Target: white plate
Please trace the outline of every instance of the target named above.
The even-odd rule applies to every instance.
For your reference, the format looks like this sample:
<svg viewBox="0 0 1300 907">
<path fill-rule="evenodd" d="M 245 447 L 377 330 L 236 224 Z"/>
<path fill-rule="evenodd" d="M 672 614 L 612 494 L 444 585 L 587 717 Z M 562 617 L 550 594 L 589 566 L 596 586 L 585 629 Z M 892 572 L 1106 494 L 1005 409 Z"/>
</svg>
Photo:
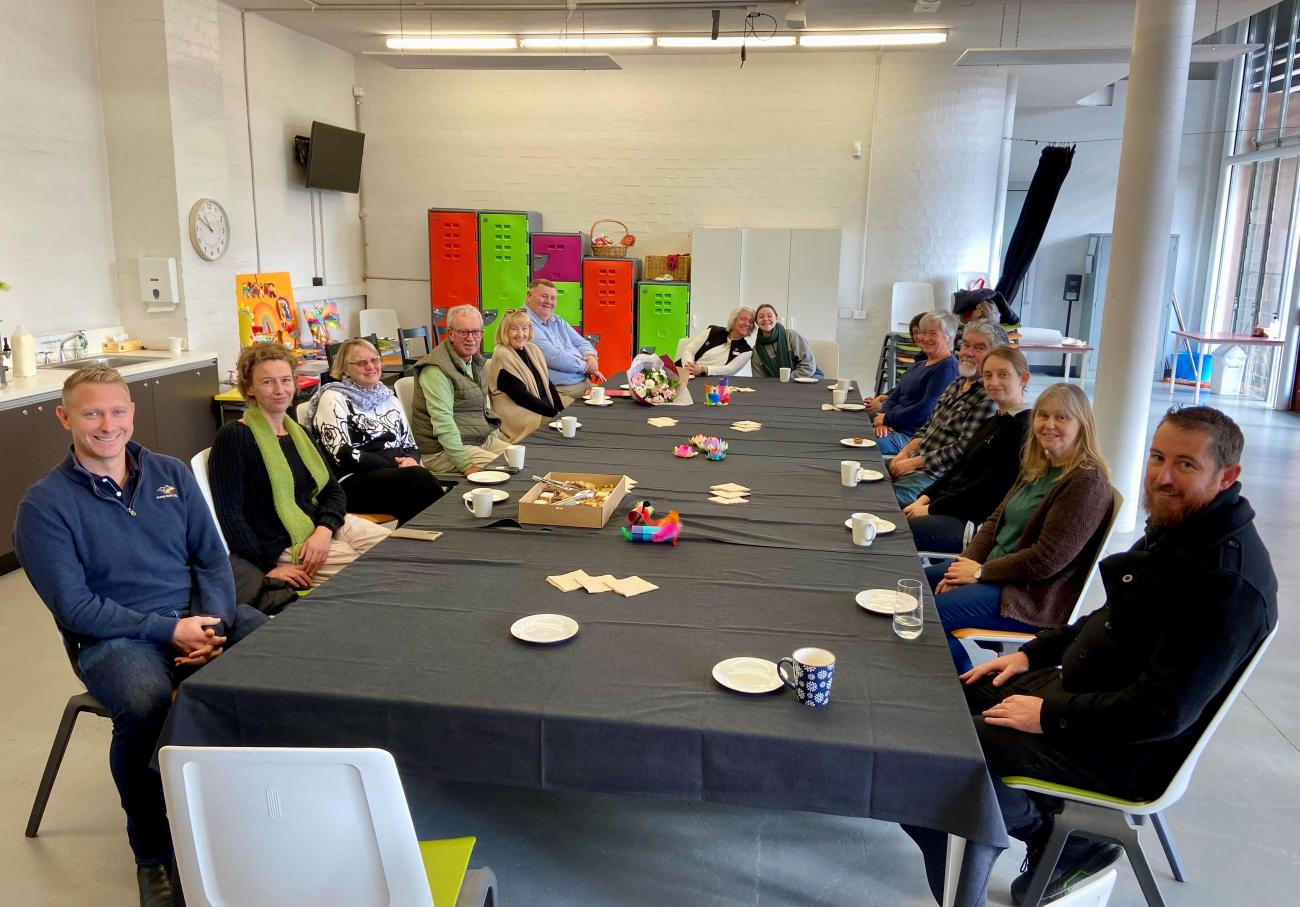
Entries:
<svg viewBox="0 0 1300 907">
<path fill-rule="evenodd" d="M 492 499 L 494 504 L 503 502 L 509 498 L 509 493 L 501 489 L 492 489 L 493 498 Z M 471 500 L 472 491 L 463 493 L 462 497 L 467 503 Z"/>
<path fill-rule="evenodd" d="M 784 685 L 777 672 L 777 665 L 770 661 L 754 657 L 744 656 L 724 660 L 715 665 L 712 670 L 713 678 L 723 686 L 738 692 L 753 694 L 767 693 L 779 689 Z"/>
<path fill-rule="evenodd" d="M 578 634 L 579 624 L 567 616 L 555 614 L 536 614 L 519 619 L 511 625 L 510 633 L 519 640 L 535 644 L 556 644 L 567 640 Z"/>
<path fill-rule="evenodd" d="M 560 422 L 556 420 L 556 422 L 549 423 L 549 427 L 550 427 L 556 430 L 561 430 L 562 426 Z M 578 428 L 582 428 L 582 423 L 578 422 L 575 427 Z"/>
<path fill-rule="evenodd" d="M 584 403 L 587 405 L 598 406 L 607 406 L 612 405 L 614 401 L 610 399 L 606 399 L 601 402 L 596 402 L 590 399 L 584 399 Z"/>
<path fill-rule="evenodd" d="M 877 443 L 874 439 L 862 438 L 862 443 L 854 443 L 854 439 L 850 438 L 839 439 L 841 444 L 848 447 L 863 448 L 875 447 Z"/>
<path fill-rule="evenodd" d="M 490 485 L 503 483 L 509 480 L 511 477 L 509 473 L 493 470 L 481 470 L 465 477 L 470 483 Z"/>
<path fill-rule="evenodd" d="M 877 535 L 893 532 L 896 528 L 896 524 L 871 514 L 872 518 L 876 525 Z M 852 519 L 845 519 L 844 526 L 851 530 L 852 526 Z"/>
<path fill-rule="evenodd" d="M 799 377 L 793 377 L 791 381 L 798 383 L 819 383 L 821 379 L 805 376 L 801 376 Z"/>
<path fill-rule="evenodd" d="M 864 469 L 861 472 L 861 476 L 860 481 L 865 482 L 874 482 L 882 480 L 884 478 L 884 474 L 876 470 Z"/>
<path fill-rule="evenodd" d="M 901 594 L 911 605 L 907 610 L 915 607 L 916 601 L 912 596 L 902 594 L 895 590 L 883 589 L 869 589 L 858 593 L 855 600 L 860 607 L 870 612 L 893 617 L 895 604 Z"/>
<path fill-rule="evenodd" d="M 865 404 L 848 403 L 838 404 L 838 408 L 843 411 L 862 411 L 866 409 Z"/>
</svg>

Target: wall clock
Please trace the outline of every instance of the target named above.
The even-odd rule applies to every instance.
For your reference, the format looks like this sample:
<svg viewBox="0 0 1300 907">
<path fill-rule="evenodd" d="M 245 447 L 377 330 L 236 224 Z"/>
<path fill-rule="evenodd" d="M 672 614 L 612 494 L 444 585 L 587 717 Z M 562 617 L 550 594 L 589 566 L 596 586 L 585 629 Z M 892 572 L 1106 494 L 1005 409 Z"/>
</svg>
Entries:
<svg viewBox="0 0 1300 907">
<path fill-rule="evenodd" d="M 212 261 L 221 258 L 228 248 L 230 239 L 230 228 L 229 219 L 223 207 L 216 201 L 210 198 L 200 198 L 192 206 L 189 217 L 189 229 L 191 242 L 198 255 L 206 260 Z"/>
</svg>

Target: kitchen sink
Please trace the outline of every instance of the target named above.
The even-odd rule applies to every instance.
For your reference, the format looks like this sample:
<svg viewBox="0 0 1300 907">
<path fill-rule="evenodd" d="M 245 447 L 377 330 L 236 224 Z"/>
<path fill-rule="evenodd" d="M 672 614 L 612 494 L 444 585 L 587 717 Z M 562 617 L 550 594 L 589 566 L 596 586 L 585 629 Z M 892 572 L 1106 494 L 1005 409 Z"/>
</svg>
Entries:
<svg viewBox="0 0 1300 907">
<path fill-rule="evenodd" d="M 102 365 L 114 368 L 119 368 L 146 362 L 160 361 L 168 357 L 156 356 L 117 356 L 101 355 L 76 359 L 39 366 L 40 369 L 63 370 L 76 370 L 86 366 L 95 365 Z"/>
</svg>

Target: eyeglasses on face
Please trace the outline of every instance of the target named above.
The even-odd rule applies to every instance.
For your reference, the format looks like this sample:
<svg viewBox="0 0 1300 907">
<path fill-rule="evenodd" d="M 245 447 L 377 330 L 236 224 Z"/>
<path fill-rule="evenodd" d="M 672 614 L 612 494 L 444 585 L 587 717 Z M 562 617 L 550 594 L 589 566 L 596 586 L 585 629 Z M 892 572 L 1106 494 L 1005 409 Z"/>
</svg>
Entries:
<svg viewBox="0 0 1300 907">
<path fill-rule="evenodd" d="M 381 358 L 372 356 L 367 358 L 349 361 L 349 366 L 354 367 L 367 367 L 381 364 L 382 360 Z"/>
<path fill-rule="evenodd" d="M 484 332 L 482 329 L 453 329 L 451 332 L 462 338 L 473 338 L 483 336 Z"/>
</svg>

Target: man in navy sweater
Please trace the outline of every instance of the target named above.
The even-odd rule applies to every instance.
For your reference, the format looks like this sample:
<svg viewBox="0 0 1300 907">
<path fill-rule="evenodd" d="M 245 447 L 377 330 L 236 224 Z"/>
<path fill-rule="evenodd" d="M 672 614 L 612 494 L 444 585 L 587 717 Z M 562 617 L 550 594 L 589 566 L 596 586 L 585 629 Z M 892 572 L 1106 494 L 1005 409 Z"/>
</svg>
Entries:
<svg viewBox="0 0 1300 907">
<path fill-rule="evenodd" d="M 136 859 L 141 907 L 170 904 L 172 848 L 160 778 L 150 765 L 175 684 L 264 622 L 266 617 L 248 605 L 236 604 L 232 570 L 221 538 L 196 482 L 184 464 L 131 443 L 134 409 L 125 381 L 115 369 L 89 365 L 66 380 L 57 416 L 72 436 L 72 449 L 64 461 L 30 489 L 19 506 L 14 535 L 17 557 L 63 633 L 79 647 L 78 666 L 87 688 L 111 712 L 114 727 L 109 763 L 127 819 L 127 834 Z"/>
</svg>

